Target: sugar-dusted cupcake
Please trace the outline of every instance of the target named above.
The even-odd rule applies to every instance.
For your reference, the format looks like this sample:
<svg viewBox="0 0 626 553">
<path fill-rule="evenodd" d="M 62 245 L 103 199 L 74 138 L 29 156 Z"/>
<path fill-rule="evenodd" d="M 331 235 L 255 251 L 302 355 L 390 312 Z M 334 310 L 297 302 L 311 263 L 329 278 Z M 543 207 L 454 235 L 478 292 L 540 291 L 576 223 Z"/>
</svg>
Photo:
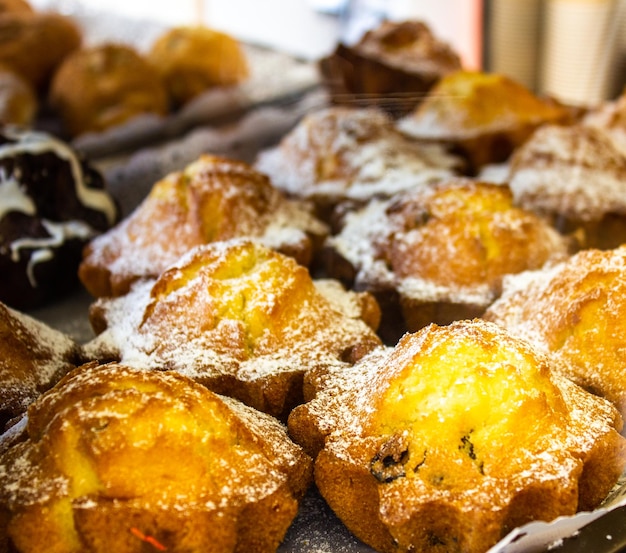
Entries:
<svg viewBox="0 0 626 553">
<path fill-rule="evenodd" d="M 339 301 L 333 303 L 315 285 L 307 269 L 292 258 L 250 240 L 239 239 L 225 242 L 217 242 L 191 250 L 154 280 L 138 282 L 127 295 L 114 299 L 100 298 L 91 308 L 91 322 L 98 336 L 84 348 L 96 359 L 118 359 L 123 363 L 147 370 L 174 370 L 190 377 L 217 392 L 234 397 L 256 408 L 281 418 L 286 417 L 292 407 L 303 400 L 302 381 L 305 374 L 316 367 L 330 365 L 348 365 L 381 344 L 377 334 L 359 315 L 347 314 Z"/>
<path fill-rule="evenodd" d="M 311 459 L 288 438 L 285 427 L 274 419 L 227 398 L 218 395 L 174 372 L 144 372 L 115 364 L 99 366 L 95 363 L 77 368 L 30 408 L 26 439 L 0 455 L 0 548 L 13 551 L 114 552 L 167 551 L 275 552 L 297 512 L 299 501 L 311 480 Z"/>
<path fill-rule="evenodd" d="M 130 215 L 115 227 L 91 242 L 85 250 L 79 270 L 80 281 L 95 297 L 125 294 L 136 280 L 156 277 L 186 252 L 196 246 L 234 238 L 251 238 L 290 256 L 307 267 L 311 264 L 328 232 L 327 226 L 313 215 L 312 208 L 304 203 L 287 199 L 282 193 L 273 187 L 267 177 L 243 162 L 209 155 L 203 155 L 182 170 L 168 175 L 155 184 L 149 194 Z"/>
<path fill-rule="evenodd" d="M 315 456 L 315 483 L 334 512 L 357 537 L 381 553 L 457 551 L 484 553 L 514 528 L 534 520 L 550 521 L 558 517 L 597 507 L 616 482 L 626 464 L 626 440 L 619 433 L 623 420 L 612 404 L 585 391 L 553 371 L 549 360 L 522 340 L 514 338 L 496 325 L 477 320 L 457 322 L 443 327 L 432 325 L 415 334 L 406 334 L 394 348 L 373 352 L 347 371 L 319 374 L 311 383 L 313 399 L 293 411 L 288 422 L 291 435 Z"/>
<path fill-rule="evenodd" d="M 561 259 L 570 253 L 571 240 L 557 232 L 545 221 L 533 213 L 515 206 L 510 191 L 506 186 L 477 181 L 467 178 L 456 178 L 396 195 L 389 200 L 372 202 L 362 209 L 349 213 L 340 232 L 328 239 L 326 246 L 327 269 L 330 274 L 349 283 L 358 290 L 368 290 L 377 296 L 384 314 L 381 332 L 391 333 L 385 339 L 392 342 L 407 330 L 414 331 L 431 322 L 443 324 L 480 315 L 499 295 L 502 279 L 505 275 L 543 266 L 547 262 Z"/>
</svg>

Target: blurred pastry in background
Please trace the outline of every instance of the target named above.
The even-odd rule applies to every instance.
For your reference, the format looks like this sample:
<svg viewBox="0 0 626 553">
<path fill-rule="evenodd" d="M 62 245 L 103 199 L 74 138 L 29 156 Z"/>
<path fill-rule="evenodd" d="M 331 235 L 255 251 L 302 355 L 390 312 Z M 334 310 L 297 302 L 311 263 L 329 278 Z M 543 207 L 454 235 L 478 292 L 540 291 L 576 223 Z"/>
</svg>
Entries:
<svg viewBox="0 0 626 553">
<path fill-rule="evenodd" d="M 86 248 L 79 270 L 79 276 L 88 291 L 95 297 L 125 294 L 136 280 L 157 277 L 187 251 L 198 245 L 235 238 L 254 238 L 274 249 L 291 256 L 303 265 L 310 266 L 329 231 L 326 225 L 315 217 L 310 206 L 284 197 L 282 193 L 273 187 L 266 176 L 256 171 L 246 163 L 206 154 L 181 171 L 170 174 L 155 184 L 149 194 L 133 212 L 115 227 L 93 240 Z"/>
<path fill-rule="evenodd" d="M 27 128 L 32 127 L 35 121 L 39 108 L 39 101 L 36 93 L 31 84 L 18 74 L 12 70 L 0 65 L 0 126 L 13 125 L 18 127 Z"/>
<path fill-rule="evenodd" d="M 456 153 L 467 159 L 469 172 L 476 174 L 482 166 L 506 161 L 516 147 L 522 144 L 537 127 L 546 123 L 569 123 L 572 118 L 572 111 L 554 100 L 539 97 L 518 82 L 504 75 L 471 71 L 459 71 L 445 76 L 433 87 L 428 95 L 416 109 L 398 122 L 398 129 L 417 139 L 448 145 Z"/>
<path fill-rule="evenodd" d="M 415 331 L 430 323 L 447 324 L 453 321 L 479 316 L 499 295 L 504 275 L 541 267 L 546 263 L 567 258 L 572 242 L 535 214 L 514 206 L 511 192 L 506 186 L 474 181 L 467 178 L 455 178 L 401 193 L 385 201 L 373 201 L 365 207 L 347 214 L 342 230 L 326 241 L 327 272 L 359 290 L 367 290 L 377 297 L 384 316 L 380 332 L 392 334 L 382 338 L 392 344 L 406 331 Z"/>
<path fill-rule="evenodd" d="M 84 245 L 95 236 L 117 223 L 119 212 L 116 203 L 108 192 L 102 175 L 64 142 L 45 133 L 7 128 L 0 133 L 0 300 L 17 309 L 30 309 L 60 297 L 79 286 L 77 272 Z"/>
<path fill-rule="evenodd" d="M 138 281 L 126 295 L 115 298 L 99 298 L 90 308 L 90 320 L 97 337 L 85 345 L 88 354 L 97 359 L 110 359 L 148 370 L 174 370 L 190 377 L 216 392 L 233 397 L 255 408 L 282 419 L 303 399 L 302 378 L 308 371 L 321 366 L 350 364 L 380 345 L 380 340 L 369 324 L 352 314 L 345 313 L 340 302 L 334 303 L 316 287 L 308 270 L 291 258 L 249 239 L 233 239 L 196 247 L 185 254 L 157 278 Z"/>
<path fill-rule="evenodd" d="M 142 551 L 202 551 L 275 553 L 298 510 L 299 503 L 311 480 L 311 460 L 288 436 L 285 427 L 274 419 L 214 393 L 176 373 L 134 370 L 117 364 L 99 366 L 95 363 L 77 368 L 32 406 L 29 413 L 25 440 L 8 449 L 0 459 L 0 504 L 3 515 L 0 525 L 0 548 L 4 551 L 104 552 L 135 553 Z"/>
<path fill-rule="evenodd" d="M 149 52 L 148 57 L 163 79 L 173 108 L 180 107 L 211 88 L 236 85 L 244 81 L 249 75 L 249 67 L 244 49 L 236 39 L 225 33 L 202 26 L 183 26 L 170 29 L 156 39 Z"/>
<path fill-rule="evenodd" d="M 391 118 L 384 112 L 376 108 L 359 108 L 340 106 L 334 106 L 309 113 L 276 146 L 260 152 L 255 163 L 256 168 L 270 177 L 272 184 L 290 196 L 313 201 L 324 219 L 341 202 L 365 203 L 375 197 L 388 197 L 399 191 L 421 186 L 453 175 L 462 168 L 462 161 L 439 144 L 422 144 L 408 138 L 396 129 Z"/>
<path fill-rule="evenodd" d="M 9 13 L 33 13 L 36 11 L 31 4 L 25 0 L 0 0 L 0 16 Z"/>
<path fill-rule="evenodd" d="M 51 85 L 49 97 L 51 106 L 57 111 L 67 132 L 74 136 L 90 132 L 98 132 L 127 122 L 138 116 L 148 114 L 163 116 L 168 113 L 168 103 L 166 89 L 158 73 L 151 63 L 134 48 L 126 44 L 105 43 L 79 49 L 66 58 L 55 74 Z"/>
<path fill-rule="evenodd" d="M 7 12 L 0 15 L 0 63 L 11 68 L 29 82 L 38 93 L 45 93 L 54 73 L 62 62 L 70 53 L 79 48 L 82 42 L 82 31 L 72 18 L 55 12 Z"/>
<path fill-rule="evenodd" d="M 590 126 L 606 133 L 612 141 L 614 145 L 622 154 L 626 155 L 626 89 L 617 98 L 603 102 L 601 104 L 589 109 L 581 121 L 582 124 Z"/>
<path fill-rule="evenodd" d="M 60 380 L 62 376 L 83 362 L 81 347 L 74 340 L 44 323 L 10 308 L 0 301 L 0 433 L 20 415 L 24 413 L 31 403 Z"/>
<path fill-rule="evenodd" d="M 626 158 L 606 133 L 588 125 L 561 126 L 557 125 L 545 125 L 537 130 L 514 154 L 510 161 L 508 181 L 517 204 L 548 219 L 563 233 L 575 235 L 581 247 L 608 249 L 616 247 L 626 242 Z"/>
<path fill-rule="evenodd" d="M 340 519 L 361 540 L 380 552 L 392 553 L 400 551 L 485 553 L 512 529 L 534 520 L 548 521 L 597 507 L 616 483 L 626 464 L 626 439 L 619 434 L 624 421 L 610 402 L 592 395 L 552 370 L 552 361 L 524 341 L 513 337 L 499 326 L 476 319 L 443 326 L 431 325 L 413 334 L 405 334 L 395 347 L 374 351 L 346 370 L 315 374 L 311 382 L 312 400 L 292 410 L 288 423 L 291 437 L 316 457 L 314 475 L 317 488 Z"/>
<path fill-rule="evenodd" d="M 398 22 L 384 21 L 377 27 L 366 32 L 358 42 L 351 46 L 340 43 L 332 54 L 320 60 L 319 64 L 324 84 L 328 88 L 332 103 L 357 107 L 376 106 L 383 109 L 395 117 L 402 116 L 413 110 L 422 100 L 426 94 L 441 77 L 462 68 L 460 57 L 451 47 L 434 36 L 429 27 L 421 21 L 408 20 Z"/>
</svg>

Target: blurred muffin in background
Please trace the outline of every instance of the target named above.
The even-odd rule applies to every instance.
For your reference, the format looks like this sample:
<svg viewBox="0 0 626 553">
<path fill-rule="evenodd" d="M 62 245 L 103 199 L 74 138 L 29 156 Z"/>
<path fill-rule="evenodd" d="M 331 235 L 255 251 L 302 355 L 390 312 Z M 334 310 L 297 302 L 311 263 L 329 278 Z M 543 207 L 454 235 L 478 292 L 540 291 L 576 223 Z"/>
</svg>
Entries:
<svg viewBox="0 0 626 553">
<path fill-rule="evenodd" d="M 34 8 L 25 0 L 0 0 L 0 16 L 1 16 L 7 13 L 31 13 L 31 14 L 35 12 Z"/>
<path fill-rule="evenodd" d="M 72 19 L 57 13 L 45 12 L 28 12 L 25 8 L 18 12 L 8 8 L 0 13 L 0 63 L 11 68 L 25 79 L 39 92 L 44 91 L 57 68 L 68 54 L 80 47 L 82 40 L 82 32 Z"/>
<path fill-rule="evenodd" d="M 410 114 L 400 120 L 398 124 L 400 130 L 416 139 L 447 145 L 466 158 L 471 172 L 476 174 L 484 165 L 505 162 L 516 147 L 520 146 L 536 128 L 545 123 L 568 123 L 572 121 L 572 111 L 554 100 L 538 96 L 521 84 L 505 75 L 472 71 L 459 71 L 442 78 L 431 90 L 427 98 Z"/>
<path fill-rule="evenodd" d="M 38 108 L 38 99 L 34 90 L 30 84 L 19 75 L 10 69 L 0 66 L 0 125 L 12 125 L 22 127 L 31 127 L 37 114 Z"/>
<path fill-rule="evenodd" d="M 333 103 L 357 106 L 376 105 L 396 117 L 410 112 L 441 77 L 462 68 L 460 57 L 449 45 L 439 40 L 423 22 L 410 20 L 398 22 L 384 21 L 376 28 L 365 33 L 358 43 L 353 46 L 339 44 L 332 54 L 320 60 L 320 68 L 324 82 L 329 90 Z"/>
<path fill-rule="evenodd" d="M 183 105 L 212 87 L 237 85 L 248 77 L 249 69 L 245 53 L 238 41 L 229 35 L 203 26 L 182 26 L 169 29 L 154 42 L 148 56 L 165 83 L 171 103 L 174 107 Z"/>
<path fill-rule="evenodd" d="M 169 111 L 165 88 L 157 72 L 150 62 L 129 45 L 110 43 L 104 43 L 95 46 L 79 49 L 66 59 L 55 75 L 50 89 L 50 102 L 53 108 L 57 110 L 67 131 L 74 136 L 92 131 L 97 132 L 122 124 L 141 114 L 151 114 L 164 115 Z"/>
</svg>

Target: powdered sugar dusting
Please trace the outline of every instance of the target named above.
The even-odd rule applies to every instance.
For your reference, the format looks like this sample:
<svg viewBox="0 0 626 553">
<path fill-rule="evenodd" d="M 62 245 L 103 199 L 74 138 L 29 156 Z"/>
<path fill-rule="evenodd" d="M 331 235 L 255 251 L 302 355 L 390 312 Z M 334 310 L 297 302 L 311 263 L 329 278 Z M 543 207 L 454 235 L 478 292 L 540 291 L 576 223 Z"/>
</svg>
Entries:
<svg viewBox="0 0 626 553">
<path fill-rule="evenodd" d="M 308 114 L 281 142 L 278 146 L 261 152 L 256 161 L 257 169 L 268 175 L 276 187 L 294 196 L 304 198 L 317 198 L 333 202 L 343 199 L 366 200 L 376 196 L 388 196 L 398 191 L 441 179 L 453 174 L 459 166 L 459 160 L 445 151 L 441 146 L 417 144 L 397 132 L 390 121 L 383 113 L 373 109 L 356 109 L 332 107 Z"/>
<path fill-rule="evenodd" d="M 316 290 L 306 270 L 286 256 L 271 253 L 260 244 L 242 239 L 203 246 L 189 252 L 156 281 L 151 280 L 139 283 L 125 297 L 99 300 L 93 308 L 106 323 L 106 330 L 85 347 L 92 355 L 117 358 L 128 365 L 145 369 L 172 369 L 210 386 L 227 378 L 254 386 L 281 379 L 288 374 L 295 376 L 318 366 L 343 365 L 342 356 L 353 348 L 370 349 L 380 343 L 374 332 L 361 320 L 345 315 Z M 222 271 L 227 271 L 228 289 L 219 288 Z M 230 272 L 234 266 L 247 267 L 242 273 Z M 165 284 L 168 288 L 166 294 L 160 294 Z M 259 331 L 257 320 L 264 321 Z M 253 261 L 248 255 L 260 256 Z"/>
<path fill-rule="evenodd" d="M 626 214 L 626 159 L 602 132 L 580 125 L 567 127 L 545 126 L 536 131 L 532 138 L 515 153 L 511 161 L 509 184 L 517 202 L 526 208 L 552 215 L 561 215 L 580 221 L 598 221 L 607 213 Z"/>
</svg>

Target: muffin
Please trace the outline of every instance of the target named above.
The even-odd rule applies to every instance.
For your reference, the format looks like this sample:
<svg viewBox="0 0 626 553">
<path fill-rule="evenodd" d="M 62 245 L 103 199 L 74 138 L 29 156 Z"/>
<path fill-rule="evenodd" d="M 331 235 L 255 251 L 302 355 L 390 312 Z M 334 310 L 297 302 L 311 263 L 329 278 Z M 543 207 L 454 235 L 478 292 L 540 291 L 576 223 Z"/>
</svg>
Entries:
<svg viewBox="0 0 626 553">
<path fill-rule="evenodd" d="M 571 240 L 555 231 L 548 223 L 533 213 L 516 207 L 509 189 L 505 186 L 458 177 L 396 195 L 385 201 L 370 202 L 366 207 L 348 214 L 340 231 L 328 239 L 325 247 L 326 271 L 356 289 L 371 291 L 378 299 L 384 314 L 381 330 L 390 334 L 383 339 L 393 342 L 406 331 L 414 331 L 432 322 L 445 324 L 455 320 L 478 316 L 499 296 L 502 278 L 506 275 L 540 267 L 549 262 L 562 259 L 569 255 L 572 245 Z"/>
<path fill-rule="evenodd" d="M 395 347 L 371 353 L 348 370 L 321 375 L 312 383 L 315 398 L 293 411 L 288 422 L 291 435 L 314 455 L 317 451 L 314 474 L 317 487 L 335 513 L 358 538 L 380 552 L 443 551 L 485 552 L 512 529 L 533 520 L 551 521 L 557 517 L 596 507 L 616 482 L 626 463 L 626 440 L 619 433 L 623 420 L 610 403 L 589 393 L 553 372 L 549 360 L 523 341 L 512 337 L 496 325 L 477 320 L 456 322 L 443 328 L 432 324 L 417 333 L 405 335 Z"/>
<path fill-rule="evenodd" d="M 449 45 L 438 39 L 425 22 L 414 20 L 392 21 L 385 20 L 376 27 L 367 31 L 355 45 L 338 44 L 331 54 L 321 59 L 319 64 L 324 84 L 329 91 L 331 101 L 336 104 L 357 107 L 377 106 L 394 117 L 405 115 L 414 109 L 436 82 L 445 75 L 462 69 L 460 57 Z"/>
<path fill-rule="evenodd" d="M 30 404 L 34 402 L 42 393 L 50 388 L 65 374 L 82 363 L 82 351 L 79 345 L 68 336 L 25 314 L 12 309 L 0 302 L 0 434 L 15 419 L 24 413 Z"/>
<path fill-rule="evenodd" d="M 626 89 L 616 98 L 605 101 L 587 111 L 581 119 L 582 124 L 592 127 L 605 133 L 622 154 L 626 155 Z"/>
<path fill-rule="evenodd" d="M 67 132 L 74 137 L 88 132 L 100 132 L 115 126 L 121 125 L 141 115 L 165 116 L 168 112 L 168 101 L 165 87 L 156 69 L 147 59 L 131 46 L 123 44 L 105 43 L 88 47 L 80 48 L 67 57 L 56 72 L 50 88 L 49 100 L 52 107 L 57 111 Z"/>
<path fill-rule="evenodd" d="M 442 78 L 418 107 L 398 122 L 399 129 L 414 138 L 448 145 L 467 160 L 469 173 L 477 173 L 482 166 L 506 161 L 515 148 L 521 145 L 537 127 L 547 123 L 563 123 L 572 121 L 571 111 L 552 100 L 539 97 L 519 83 L 505 75 L 475 71 L 458 71 Z"/>
<path fill-rule="evenodd" d="M 144 278 L 155 278 L 182 255 L 195 246 L 238 237 L 254 238 L 275 249 L 293 257 L 303 265 L 310 265 L 328 232 L 326 225 L 314 217 L 309 207 L 300 202 L 289 200 L 273 187 L 266 176 L 256 171 L 246 163 L 205 154 L 179 172 L 170 174 L 157 183 L 139 206 L 117 226 L 96 238 L 86 247 L 79 271 L 79 277 L 88 291 L 96 297 L 122 294 L 127 292 L 134 281 Z"/>
<path fill-rule="evenodd" d="M 505 280 L 502 296 L 484 313 L 483 318 L 503 326 L 511 333 L 527 340 L 559 361 L 560 370 L 580 386 L 609 400 L 626 416 L 626 355 L 623 347 L 624 323 L 626 311 L 626 248 L 620 247 L 613 250 L 583 250 L 564 262 L 543 270 L 527 272 Z"/>
<path fill-rule="evenodd" d="M 58 13 L 44 12 L 12 11 L 8 10 L 0 15 L 0 64 L 8 67 L 20 75 L 39 93 L 45 93 L 53 75 L 66 57 L 79 48 L 82 43 L 82 31 L 73 19 Z"/>
<path fill-rule="evenodd" d="M 42 305 L 78 288 L 77 271 L 85 244 L 98 234 L 107 230 L 117 222 L 119 213 L 116 202 L 108 192 L 102 175 L 66 143 L 46 133 L 5 128 L 0 134 L 0 300 L 15 308 L 28 309 Z"/>
<path fill-rule="evenodd" d="M 305 373 L 318 366 L 350 364 L 381 343 L 373 328 L 359 318 L 344 313 L 340 304 L 335 305 L 316 288 L 308 270 L 293 259 L 256 242 L 245 239 L 234 239 L 196 247 L 163 272 L 158 279 L 137 282 L 126 295 L 116 298 L 100 298 L 91 306 L 90 317 L 96 338 L 84 346 L 94 359 L 111 359 L 146 370 L 174 370 L 190 377 L 218 393 L 234 397 L 253 407 L 282 419 L 302 400 L 302 380 Z"/>
<path fill-rule="evenodd" d="M 25 0 L 0 0 L 0 16 L 9 13 L 34 13 L 35 11 L 31 4 Z"/>
<path fill-rule="evenodd" d="M 155 40 L 148 53 L 148 58 L 157 70 L 165 84 L 172 107 L 180 107 L 211 88 L 237 85 L 244 81 L 249 75 L 248 63 L 244 49 L 235 38 L 225 33 L 199 25 L 197 26 L 178 26 L 167 30 Z"/>
<path fill-rule="evenodd" d="M 274 185 L 289 195 L 314 202 L 322 216 L 329 213 L 341 202 L 365 203 L 374 197 L 387 197 L 399 191 L 415 187 L 453 175 L 460 167 L 460 160 L 438 145 L 423 145 L 406 138 L 396 130 L 391 119 L 381 111 L 373 108 L 361 109 L 335 106 L 310 113 L 303 118 L 292 131 L 285 135 L 278 145 L 260 152 L 255 165 L 258 170 L 268 175 Z"/>
<path fill-rule="evenodd" d="M 39 101 L 35 91 L 30 83 L 14 71 L 0 65 L 0 126 L 14 126 L 24 128 L 33 128 L 39 108 Z"/>
<path fill-rule="evenodd" d="M 30 408 L 26 439 L 0 456 L 0 504 L 2 511 L 0 537 L 4 550 L 83 552 L 202 551 L 274 553 L 298 510 L 298 504 L 311 478 L 311 460 L 287 437 L 285 428 L 272 418 L 216 394 L 176 373 L 139 371 L 115 364 L 100 367 L 96 363 L 77 368 Z"/>
<path fill-rule="evenodd" d="M 605 133 L 586 125 L 561 126 L 555 125 L 546 125 L 534 133 L 525 144 L 516 151 L 510 162 L 508 181 L 517 204 L 549 219 L 563 233 L 576 235 L 582 248 L 612 249 L 626 242 L 626 158 L 615 146 Z"/>
</svg>

